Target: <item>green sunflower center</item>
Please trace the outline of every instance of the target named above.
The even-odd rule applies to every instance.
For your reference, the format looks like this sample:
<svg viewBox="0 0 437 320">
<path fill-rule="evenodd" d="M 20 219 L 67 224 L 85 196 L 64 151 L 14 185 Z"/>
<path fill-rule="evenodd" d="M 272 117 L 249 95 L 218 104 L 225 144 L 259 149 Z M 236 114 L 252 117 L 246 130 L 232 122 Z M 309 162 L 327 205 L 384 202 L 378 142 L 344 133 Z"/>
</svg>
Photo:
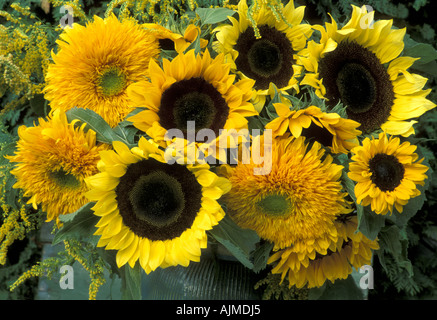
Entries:
<svg viewBox="0 0 437 320">
<path fill-rule="evenodd" d="M 103 71 L 101 75 L 99 75 L 97 84 L 99 91 L 101 91 L 103 95 L 108 97 L 116 95 L 120 93 L 125 89 L 127 82 L 126 75 L 122 71 L 122 70 L 117 67 L 109 67 Z"/>
<path fill-rule="evenodd" d="M 363 66 L 357 63 L 346 63 L 339 71 L 337 79 L 337 86 L 343 103 L 355 113 L 361 113 L 369 110 L 372 106 L 376 98 L 377 89 L 375 81 L 369 71 Z"/>
<path fill-rule="evenodd" d="M 118 207 L 124 223 L 135 235 L 153 240 L 169 240 L 180 236 L 183 232 L 191 227 L 201 207 L 202 189 L 195 176 L 184 166 L 176 164 L 171 165 L 152 159 L 146 159 L 128 166 L 126 173 L 121 177 L 115 191 Z"/>
<path fill-rule="evenodd" d="M 268 195 L 264 197 L 264 198 L 257 202 L 257 206 L 265 213 L 272 216 L 281 216 L 286 215 L 289 211 L 290 206 L 290 202 L 287 198 L 282 195 L 274 194 L 270 195 Z"/>
<path fill-rule="evenodd" d="M 371 179 L 374 184 L 382 191 L 392 191 L 398 186 L 399 186 L 404 176 L 405 170 L 402 164 L 398 160 L 395 156 L 379 153 L 374 156 L 369 162 L 369 168 L 371 172 Z"/>
<path fill-rule="evenodd" d="M 264 90 L 269 88 L 270 83 L 274 83 L 278 88 L 286 87 L 293 75 L 293 56 L 294 52 L 290 42 L 285 33 L 267 25 L 258 26 L 261 37 L 259 40 L 255 36 L 254 30 L 251 26 L 241 33 L 234 48 L 238 52 L 238 56 L 235 62 L 238 69 L 248 77 L 255 80 L 255 88 L 258 90 Z"/>
<path fill-rule="evenodd" d="M 175 222 L 180 216 L 184 208 L 185 201 L 183 192 L 180 184 L 176 179 L 161 171 L 157 171 L 148 175 L 140 177 L 137 181 L 129 194 L 129 198 L 132 204 L 133 210 L 139 220 L 143 220 L 153 225 L 161 227 Z"/>
<path fill-rule="evenodd" d="M 49 176 L 52 181 L 53 181 L 58 185 L 62 187 L 71 189 L 75 189 L 81 186 L 81 184 L 79 180 L 72 174 L 62 169 L 58 169 L 60 170 L 50 172 Z"/>
</svg>

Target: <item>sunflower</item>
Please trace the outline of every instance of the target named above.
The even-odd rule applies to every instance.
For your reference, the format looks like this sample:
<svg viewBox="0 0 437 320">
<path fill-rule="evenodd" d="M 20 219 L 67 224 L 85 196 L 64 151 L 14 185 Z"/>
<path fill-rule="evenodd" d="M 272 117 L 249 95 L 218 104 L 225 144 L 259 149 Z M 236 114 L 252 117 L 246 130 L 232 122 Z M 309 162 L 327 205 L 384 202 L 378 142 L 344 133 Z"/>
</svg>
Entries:
<svg viewBox="0 0 437 320">
<path fill-rule="evenodd" d="M 11 172 L 18 179 L 14 187 L 23 189 L 25 197 L 30 197 L 29 202 L 36 210 L 39 203 L 46 213 L 48 221 L 54 220 L 61 214 L 67 214 L 75 211 L 88 202 L 84 194 L 88 190 L 83 179 L 98 172 L 97 165 L 100 158 L 98 152 L 107 149 L 106 145 L 96 143 L 96 134 L 93 130 L 84 131 L 84 125 L 80 127 L 75 127 L 75 121 L 68 123 L 66 115 L 59 110 L 54 110 L 46 121 L 41 117 L 37 126 L 32 127 L 20 126 L 18 130 L 19 139 L 15 155 L 7 158 L 12 162 L 18 163 Z"/>
<path fill-rule="evenodd" d="M 188 141 L 201 144 L 206 142 L 199 131 L 205 129 L 211 130 L 217 138 L 223 129 L 228 130 L 232 129 L 239 130 L 248 128 L 248 121 L 245 117 L 258 115 L 250 101 L 252 94 L 253 81 L 248 79 L 238 81 L 234 83 L 235 75 L 229 74 L 229 64 L 223 63 L 223 54 L 212 59 L 207 49 L 202 55 L 196 55 L 193 49 L 186 53 L 179 53 L 171 62 L 164 58 L 162 68 L 152 60 L 150 64 L 150 81 L 143 81 L 132 84 L 127 89 L 133 105 L 137 107 L 143 107 L 147 109 L 127 119 L 133 122 L 134 126 L 144 132 L 165 148 L 165 133 L 171 129 L 178 129 Z M 194 123 L 193 131 L 191 131 L 190 123 Z"/>
<path fill-rule="evenodd" d="M 56 54 L 52 53 L 53 63 L 49 66 L 46 78 L 45 96 L 53 109 L 67 110 L 73 107 L 89 108 L 99 114 L 114 128 L 131 110 L 127 100 L 126 88 L 130 83 L 145 79 L 148 74 L 149 61 L 159 57 L 159 45 L 154 36 L 132 20 L 125 20 L 121 22 L 113 15 L 103 19 L 95 16 L 94 21 L 83 26 L 74 23 L 73 28 L 66 28 L 57 42 L 59 49 Z"/>
<path fill-rule="evenodd" d="M 131 149 L 121 142 L 113 142 L 113 150 L 101 152 L 100 173 L 85 179 L 90 189 L 86 196 L 97 203 L 93 208 L 95 215 L 100 217 L 95 234 L 100 236 L 97 246 L 110 250 L 117 250 L 116 261 L 119 268 L 127 263 L 132 267 L 138 261 L 147 274 L 158 268 L 178 265 L 187 266 L 190 261 L 199 261 L 201 249 L 207 247 L 207 237 L 206 232 L 219 222 L 225 214 L 217 200 L 231 188 L 228 180 L 211 172 L 208 165 L 191 165 L 169 164 L 165 162 L 163 151 L 154 143 L 142 137 L 139 141 L 138 146 Z"/>
<path fill-rule="evenodd" d="M 294 8 L 294 1 L 290 1 L 283 9 L 283 19 L 277 19 L 263 2 L 253 18 L 259 30 L 260 38 L 256 37 L 254 28 L 250 24 L 246 0 L 241 0 L 238 5 L 238 20 L 229 16 L 232 25 L 223 25 L 215 28 L 217 41 L 213 45 L 215 50 L 225 54 L 226 60 L 232 63 L 232 70 L 237 73 L 243 78 L 249 78 L 255 80 L 256 96 L 254 100 L 257 111 L 260 111 L 264 104 L 266 96 L 273 94 L 269 84 L 273 83 L 279 90 L 284 91 L 292 88 L 299 92 L 298 82 L 297 78 L 301 75 L 303 68 L 296 64 L 296 53 L 305 47 L 307 40 L 312 34 L 311 26 L 307 24 L 302 24 L 305 6 Z"/>
<path fill-rule="evenodd" d="M 416 59 L 405 56 L 399 57 L 404 47 L 403 39 L 406 29 L 392 29 L 393 20 L 383 20 L 373 21 L 374 11 L 367 13 L 365 5 L 361 8 L 353 6 L 353 10 L 351 20 L 339 30 L 336 23 L 332 18 L 332 23 L 326 23 L 325 28 L 321 26 L 312 26 L 321 33 L 320 44 L 310 40 L 307 47 L 299 53 L 299 63 L 305 67 L 306 73 L 301 83 L 314 87 L 318 96 L 326 99 L 332 107 L 340 101 L 347 107 L 348 118 L 357 121 L 362 125 L 358 128 L 366 134 L 380 128 L 392 135 L 399 135 L 408 136 L 414 133 L 413 124 L 418 122 L 410 119 L 418 117 L 427 111 L 435 107 L 434 103 L 426 99 L 431 90 L 422 90 L 427 81 L 424 77 L 406 71 L 412 65 Z"/>
<path fill-rule="evenodd" d="M 200 28 L 192 24 L 188 25 L 184 32 L 184 35 L 174 32 L 160 25 L 153 23 L 147 23 L 142 25 L 145 29 L 151 32 L 157 40 L 159 44 L 160 50 L 174 50 L 179 53 L 184 51 L 195 41 L 198 36 L 199 38 L 201 32 Z M 209 42 L 205 39 L 200 39 L 200 48 L 205 48 Z"/>
<path fill-rule="evenodd" d="M 302 135 L 308 138 L 313 138 L 324 146 L 329 148 L 334 153 L 348 153 L 350 149 L 358 145 L 358 141 L 357 137 L 362 132 L 356 129 L 360 125 L 358 122 L 348 119 L 341 118 L 337 113 L 330 113 L 322 112 L 321 109 L 315 106 L 310 106 L 304 109 L 298 110 L 290 110 L 290 105 L 280 103 L 273 104 L 278 116 L 266 125 L 266 129 L 271 129 L 273 136 L 279 136 L 284 134 L 288 128 L 292 135 L 296 138 Z"/>
<path fill-rule="evenodd" d="M 414 152 L 417 147 L 407 142 L 400 143 L 399 137 L 391 137 L 388 139 L 386 133 L 380 133 L 379 138 L 370 140 L 368 137 L 363 141 L 362 146 L 358 146 L 352 149 L 352 162 L 350 163 L 348 176 L 357 183 L 354 190 L 357 199 L 357 203 L 366 206 L 371 205 L 371 210 L 378 214 L 386 214 L 392 212 L 394 206 L 400 214 L 403 210 L 403 206 L 407 204 L 410 199 L 420 195 L 417 185 L 424 185 L 424 181 L 427 177 L 425 174 L 429 167 L 422 164 L 423 159 L 418 160 L 418 155 Z"/>
<path fill-rule="evenodd" d="M 325 234 L 335 236 L 336 233 L 333 222 L 338 216 L 350 212 L 341 184 L 339 180 L 343 167 L 332 162 L 332 157 L 324 152 L 319 143 L 315 142 L 309 151 L 304 137 L 294 138 L 285 136 L 273 139 L 270 152 L 271 160 L 271 170 L 269 174 L 254 174 L 261 165 L 253 156 L 250 163 L 239 162 L 237 166 L 222 165 L 221 173 L 231 180 L 232 190 L 222 198 L 228 209 L 227 213 L 241 228 L 248 228 L 256 231 L 260 237 L 274 243 L 275 248 L 279 249 L 287 247 L 299 240 L 306 242 L 315 247 L 324 246 L 314 241 Z"/>
<path fill-rule="evenodd" d="M 324 254 L 320 254 L 313 251 L 307 252 L 305 246 L 295 245 L 279 251 L 273 254 L 268 260 L 269 264 L 277 263 L 272 270 L 272 274 L 281 274 L 282 280 L 288 275 L 289 287 L 294 285 L 299 288 L 306 286 L 309 288 L 320 287 L 328 280 L 333 283 L 338 279 L 346 279 L 352 272 L 352 267 L 358 269 L 371 263 L 372 251 L 379 249 L 378 240 L 371 240 L 365 237 L 361 232 L 357 232 L 357 220 L 355 215 L 344 219 L 340 219 L 335 222 L 338 236 L 336 240 L 330 242 L 329 248 Z"/>
</svg>

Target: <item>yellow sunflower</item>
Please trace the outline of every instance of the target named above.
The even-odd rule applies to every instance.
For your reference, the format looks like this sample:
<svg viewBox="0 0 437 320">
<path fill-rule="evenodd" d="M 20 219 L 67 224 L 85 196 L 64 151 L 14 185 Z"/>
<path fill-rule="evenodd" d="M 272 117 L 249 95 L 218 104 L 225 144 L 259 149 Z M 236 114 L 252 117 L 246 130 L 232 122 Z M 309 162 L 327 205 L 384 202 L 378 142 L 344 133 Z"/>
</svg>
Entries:
<svg viewBox="0 0 437 320">
<path fill-rule="evenodd" d="M 308 138 L 313 138 L 324 146 L 329 148 L 334 153 L 348 153 L 354 147 L 358 145 L 358 141 L 357 137 L 362 132 L 356 129 L 361 125 L 358 122 L 348 119 L 341 118 L 337 113 L 330 113 L 322 112 L 320 108 L 313 106 L 299 110 L 291 110 L 289 105 L 281 103 L 275 103 L 274 107 L 278 116 L 266 125 L 266 129 L 271 129 L 273 136 L 279 136 L 284 134 L 288 128 L 292 135 L 296 138 L 302 135 Z"/>
<path fill-rule="evenodd" d="M 334 107 L 340 100 L 347 108 L 348 118 L 357 121 L 362 125 L 358 128 L 366 134 L 380 128 L 392 135 L 399 135 L 408 136 L 414 133 L 413 124 L 418 122 L 410 119 L 418 117 L 427 111 L 435 107 L 434 103 L 426 99 L 431 90 L 422 90 L 428 79 L 419 75 L 410 73 L 407 69 L 413 65 L 415 58 L 400 55 L 404 47 L 403 39 L 406 29 L 392 29 L 393 20 L 383 20 L 373 21 L 374 11 L 367 12 L 365 5 L 361 8 L 353 6 L 352 17 L 345 26 L 339 29 L 336 22 L 326 23 L 325 27 L 316 25 L 312 27 L 321 33 L 320 43 L 309 41 L 307 47 L 299 53 L 299 63 L 305 67 L 306 71 L 301 83 L 315 87 L 317 96 L 327 99 L 328 103 Z"/>
<path fill-rule="evenodd" d="M 201 32 L 200 28 L 192 24 L 188 25 L 184 32 L 184 35 L 174 32 L 160 25 L 153 23 L 147 23 L 142 25 L 146 30 L 150 31 L 157 40 L 159 44 L 160 49 L 165 50 L 174 50 L 179 53 L 183 52 L 195 41 L 197 37 L 199 37 Z M 200 43 L 200 48 L 205 48 L 209 42 L 206 39 L 199 39 Z"/>
<path fill-rule="evenodd" d="M 271 82 L 280 90 L 284 91 L 292 88 L 299 92 L 298 82 L 297 78 L 301 75 L 303 68 L 295 63 L 297 58 L 296 53 L 304 48 L 308 39 L 312 33 L 311 26 L 307 24 L 302 24 L 305 7 L 301 6 L 295 9 L 294 1 L 290 1 L 283 9 L 283 14 L 285 21 L 276 17 L 270 10 L 266 4 L 262 3 L 259 10 L 255 13 L 253 18 L 259 30 L 261 38 L 256 38 L 255 33 L 248 16 L 248 8 L 246 0 L 241 0 L 238 5 L 238 20 L 229 16 L 232 25 L 223 25 L 215 28 L 217 41 L 213 45 L 215 50 L 225 54 L 226 61 L 232 63 L 231 69 L 243 78 L 249 78 L 255 80 L 256 95 L 254 98 L 256 110 L 260 111 L 264 104 L 266 96 L 274 93 L 270 87 Z"/>
<path fill-rule="evenodd" d="M 18 163 L 11 172 L 16 176 L 17 182 L 13 187 L 23 189 L 25 197 L 30 197 L 29 202 L 36 210 L 39 203 L 46 213 L 48 221 L 54 220 L 61 214 L 72 213 L 88 202 L 84 194 L 88 189 L 83 179 L 98 172 L 97 165 L 100 158 L 98 152 L 107 149 L 107 145 L 100 145 L 96 143 L 96 134 L 93 130 L 84 131 L 84 125 L 75 128 L 75 121 L 68 123 L 66 115 L 59 110 L 54 110 L 47 120 L 40 118 L 38 126 L 30 127 L 20 126 L 18 130 L 19 139 L 15 155 L 7 158 L 12 162 Z"/>
<path fill-rule="evenodd" d="M 66 28 L 57 42 L 59 48 L 57 53 L 52 53 L 53 63 L 49 66 L 46 78 L 45 96 L 53 109 L 67 110 L 73 107 L 88 108 L 102 116 L 113 128 L 132 110 L 128 103 L 126 88 L 131 83 L 145 79 L 148 75 L 149 61 L 159 56 L 159 45 L 154 36 L 132 20 L 125 20 L 121 22 L 113 15 L 103 19 L 95 16 L 94 21 L 84 26 L 74 23 L 72 28 Z"/>
<path fill-rule="evenodd" d="M 211 172 L 208 165 L 189 165 L 169 164 L 165 162 L 163 151 L 154 143 L 142 137 L 137 147 L 130 149 L 121 142 L 113 142 L 113 150 L 101 152 L 100 173 L 85 179 L 90 189 L 86 196 L 97 203 L 93 208 L 95 215 L 101 217 L 97 225 L 98 229 L 95 234 L 100 236 L 98 246 L 110 250 L 117 250 L 116 261 L 118 268 L 128 263 L 132 268 L 138 260 L 144 270 L 149 273 L 157 268 L 180 265 L 187 266 L 190 261 L 199 261 L 202 248 L 207 247 L 207 237 L 206 232 L 219 222 L 225 214 L 217 200 L 231 188 L 228 180 Z"/>
<path fill-rule="evenodd" d="M 333 221 L 339 216 L 351 211 L 344 198 L 347 194 L 342 191 L 340 178 L 343 167 L 332 162 L 332 157 L 326 154 L 317 141 L 309 150 L 304 137 L 295 138 L 284 136 L 273 139 L 271 146 L 271 152 L 267 152 L 271 158 L 264 156 L 271 164 L 270 174 L 255 174 L 255 169 L 263 166 L 252 156 L 250 163 L 239 162 L 237 166 L 223 165 L 220 172 L 231 180 L 232 190 L 222 198 L 230 216 L 241 227 L 255 230 L 260 237 L 274 243 L 276 249 L 281 249 L 289 246 L 298 241 L 303 241 L 323 251 L 324 244 L 314 242 L 323 235 L 335 236 L 336 232 Z M 251 151 L 256 156 L 257 152 Z"/>
<path fill-rule="evenodd" d="M 407 204 L 410 199 L 421 194 L 416 185 L 424 185 L 424 181 L 427 177 L 425 174 L 429 167 L 422 164 L 423 159 L 418 160 L 418 155 L 414 152 L 417 147 L 407 142 L 400 143 L 399 137 L 391 137 L 388 139 L 386 133 L 380 133 L 379 139 L 372 139 L 367 138 L 363 141 L 362 146 L 358 146 L 352 149 L 352 162 L 350 163 L 348 176 L 357 183 L 354 190 L 357 199 L 357 203 L 366 206 L 371 205 L 371 210 L 378 214 L 386 214 L 393 211 L 394 206 L 400 214 L 403 210 L 403 206 Z"/>
<path fill-rule="evenodd" d="M 202 55 L 195 55 L 194 49 L 185 54 L 181 53 L 171 61 L 164 59 L 162 68 L 152 60 L 150 64 L 150 81 L 140 81 L 129 86 L 127 90 L 133 106 L 147 108 L 126 120 L 132 121 L 134 126 L 144 132 L 162 146 L 166 148 L 165 135 L 169 129 L 179 129 L 183 134 L 185 139 L 201 144 L 211 143 L 215 141 L 205 141 L 200 131 L 204 129 L 210 130 L 214 133 L 215 137 L 219 137 L 223 129 L 228 130 L 232 129 L 239 130 L 248 128 L 248 121 L 246 117 L 258 114 L 251 103 L 253 80 L 246 79 L 235 82 L 235 75 L 229 74 L 229 64 L 223 63 L 223 54 L 212 59 L 207 49 Z M 194 128 L 190 127 L 191 122 Z"/>
<path fill-rule="evenodd" d="M 372 251 L 379 249 L 378 240 L 370 240 L 364 236 L 361 232 L 357 232 L 357 220 L 355 215 L 335 222 L 338 236 L 336 240 L 331 241 L 329 248 L 326 253 L 320 254 L 313 251 L 309 252 L 305 252 L 305 246 L 296 245 L 279 251 L 273 254 L 268 261 L 269 264 L 275 264 L 272 270 L 272 274 L 280 274 L 283 281 L 288 274 L 289 285 L 290 287 L 294 285 L 299 288 L 306 286 L 307 288 L 320 287 L 328 280 L 333 283 L 338 279 L 346 279 L 352 272 L 352 267 L 358 269 L 371 263 Z"/>
</svg>

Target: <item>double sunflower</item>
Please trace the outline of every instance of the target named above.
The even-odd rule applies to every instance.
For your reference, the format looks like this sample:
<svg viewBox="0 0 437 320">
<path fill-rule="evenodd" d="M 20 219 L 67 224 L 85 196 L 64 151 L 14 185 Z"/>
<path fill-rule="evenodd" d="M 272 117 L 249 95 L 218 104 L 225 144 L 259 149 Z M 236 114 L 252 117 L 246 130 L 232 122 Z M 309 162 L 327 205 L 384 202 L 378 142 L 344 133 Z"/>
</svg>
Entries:
<svg viewBox="0 0 437 320">
<path fill-rule="evenodd" d="M 59 110 L 54 110 L 47 119 L 40 118 L 37 125 L 32 127 L 20 126 L 18 130 L 19 139 L 15 155 L 8 158 L 12 162 L 17 163 L 11 173 L 16 176 L 17 182 L 13 187 L 23 189 L 25 196 L 30 197 L 28 203 L 32 204 L 35 209 L 40 205 L 47 214 L 47 221 L 55 220 L 60 214 L 67 214 L 75 211 L 88 202 L 84 194 L 88 189 L 83 179 L 98 172 L 97 165 L 100 158 L 99 152 L 107 149 L 108 145 L 100 144 L 96 141 L 96 133 L 92 130 L 85 130 L 85 125 L 78 127 L 74 124 L 78 121 L 69 123 L 65 114 Z"/>
<path fill-rule="evenodd" d="M 100 217 L 95 235 L 101 235 L 97 246 L 117 251 L 116 260 L 118 268 L 128 263 L 132 268 L 138 261 L 147 274 L 158 268 L 178 265 L 187 266 L 192 261 L 200 261 L 201 249 L 207 246 L 206 232 L 219 222 L 225 214 L 217 200 L 231 188 L 228 180 L 213 173 L 207 164 L 201 165 L 191 165 L 169 164 L 164 160 L 164 152 L 154 143 L 142 137 L 137 146 L 131 149 L 121 142 L 113 141 L 113 149 L 100 153 L 99 173 L 86 179 L 89 190 L 86 195 L 90 201 L 97 201 L 93 208 L 95 215 Z"/>
<path fill-rule="evenodd" d="M 343 167 L 332 162 L 332 157 L 326 153 L 316 141 L 310 149 L 304 137 L 295 138 L 285 135 L 273 139 L 270 152 L 265 161 L 271 162 L 271 170 L 269 174 L 259 175 L 255 174 L 257 168 L 264 166 L 253 158 L 250 163 L 239 162 L 237 166 L 222 165 L 222 173 L 231 181 L 232 189 L 223 198 L 232 219 L 243 228 L 249 228 L 256 231 L 262 238 L 274 243 L 276 249 L 281 249 L 289 246 L 298 241 L 302 241 L 313 247 L 323 246 L 324 239 L 319 243 L 314 239 L 319 239 L 325 234 L 335 236 L 334 220 L 339 216 L 351 211 L 345 199 L 346 195 L 342 190 L 340 178 Z"/>
<path fill-rule="evenodd" d="M 129 104 L 126 89 L 131 83 L 139 81 L 148 76 L 149 61 L 157 58 L 160 52 L 159 43 L 151 32 L 133 20 L 127 19 L 120 22 L 116 16 L 112 15 L 104 19 L 95 16 L 93 21 L 84 26 L 75 23 L 72 28 L 66 28 L 57 41 L 58 47 L 57 53 L 52 53 L 53 63 L 49 66 L 46 78 L 45 97 L 50 103 L 51 108 L 65 111 L 75 107 L 91 109 L 103 117 L 105 121 L 113 127 L 117 125 L 132 109 Z"/>
<path fill-rule="evenodd" d="M 374 11 L 368 12 L 365 6 L 361 8 L 353 6 L 352 18 L 340 30 L 335 20 L 322 26 L 316 25 L 312 27 L 321 33 L 320 41 L 309 41 L 307 47 L 299 53 L 299 64 L 305 67 L 306 73 L 300 84 L 313 86 L 318 96 L 327 100 L 329 105 L 334 106 L 340 101 L 345 105 L 348 117 L 360 123 L 359 130 L 368 133 L 380 128 L 390 134 L 408 136 L 414 133 L 413 125 L 418 122 L 412 119 L 418 117 L 436 105 L 425 98 L 431 90 L 422 90 L 428 79 L 408 71 L 416 59 L 400 55 L 404 48 L 404 41 L 405 29 L 392 29 L 393 20 L 382 20 L 374 21 Z"/>
</svg>

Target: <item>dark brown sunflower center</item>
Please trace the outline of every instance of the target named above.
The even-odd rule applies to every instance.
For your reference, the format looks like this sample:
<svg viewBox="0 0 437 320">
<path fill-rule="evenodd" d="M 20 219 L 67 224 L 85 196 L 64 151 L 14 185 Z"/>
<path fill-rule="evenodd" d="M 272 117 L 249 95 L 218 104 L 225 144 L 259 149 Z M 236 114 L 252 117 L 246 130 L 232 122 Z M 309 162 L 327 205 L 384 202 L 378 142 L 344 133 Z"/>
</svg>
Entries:
<svg viewBox="0 0 437 320">
<path fill-rule="evenodd" d="M 120 179 L 116 191 L 118 207 L 124 223 L 135 235 L 153 240 L 168 240 L 178 237 L 187 229 L 191 227 L 201 206 L 202 190 L 194 175 L 184 166 L 176 164 L 171 165 L 157 161 L 153 159 L 147 159 L 129 166 L 126 172 Z"/>
<path fill-rule="evenodd" d="M 229 114 L 229 108 L 225 100 L 217 89 L 211 84 L 202 78 L 190 78 L 192 79 L 183 80 L 176 82 L 163 92 L 161 99 L 161 105 L 158 114 L 161 126 L 168 130 L 171 129 L 179 129 L 187 136 L 187 126 L 189 122 L 194 122 L 196 134 L 200 129 L 212 129 L 218 137 L 219 129 L 223 129 Z"/>
<path fill-rule="evenodd" d="M 346 63 L 340 70 L 336 81 L 341 101 L 354 113 L 361 113 L 369 110 L 375 101 L 376 97 L 376 84 L 370 72 L 360 64 L 351 62 L 353 63 Z"/>
<path fill-rule="evenodd" d="M 314 123 L 312 122 L 310 126 L 307 128 L 303 128 L 301 135 L 307 138 L 312 138 L 318 142 L 322 145 L 326 147 L 332 147 L 333 135 L 325 128 L 320 127 Z"/>
<path fill-rule="evenodd" d="M 329 99 L 328 104 L 334 106 L 339 102 L 344 103 L 349 118 L 361 123 L 360 129 L 365 133 L 370 132 L 380 127 L 388 119 L 393 105 L 394 97 L 393 86 L 387 71 L 375 54 L 369 50 L 354 42 L 350 42 L 344 41 L 339 44 L 335 50 L 326 54 L 319 62 L 319 75 L 326 89 L 326 98 Z"/>
<path fill-rule="evenodd" d="M 81 184 L 80 182 L 73 174 L 66 171 L 61 168 L 61 169 L 54 171 L 50 172 L 49 175 L 50 179 L 55 182 L 55 183 L 61 187 L 72 189 L 80 188 Z"/>
<path fill-rule="evenodd" d="M 170 224 L 176 221 L 179 217 L 184 208 L 185 202 L 184 195 L 180 184 L 176 179 L 161 171 L 156 171 L 141 177 L 137 180 L 129 195 L 129 198 L 132 205 L 133 211 L 138 219 L 143 220 L 151 224 L 162 227 Z"/>
<path fill-rule="evenodd" d="M 175 44 L 173 40 L 166 38 L 168 39 L 159 39 L 158 41 L 159 45 L 162 50 L 175 50 Z"/>
<path fill-rule="evenodd" d="M 279 88 L 287 86 L 289 81 L 293 75 L 293 50 L 290 42 L 285 34 L 267 25 L 262 25 L 259 28 L 261 39 L 256 39 L 254 31 L 252 27 L 247 28 L 240 36 L 234 48 L 238 52 L 238 56 L 235 62 L 239 70 L 247 76 L 255 80 L 255 85 L 256 89 L 267 90 L 271 81 Z"/>
<path fill-rule="evenodd" d="M 379 153 L 374 156 L 369 162 L 369 167 L 371 174 L 371 179 L 374 184 L 382 191 L 393 191 L 401 182 L 404 176 L 405 169 L 395 156 Z"/>
</svg>

